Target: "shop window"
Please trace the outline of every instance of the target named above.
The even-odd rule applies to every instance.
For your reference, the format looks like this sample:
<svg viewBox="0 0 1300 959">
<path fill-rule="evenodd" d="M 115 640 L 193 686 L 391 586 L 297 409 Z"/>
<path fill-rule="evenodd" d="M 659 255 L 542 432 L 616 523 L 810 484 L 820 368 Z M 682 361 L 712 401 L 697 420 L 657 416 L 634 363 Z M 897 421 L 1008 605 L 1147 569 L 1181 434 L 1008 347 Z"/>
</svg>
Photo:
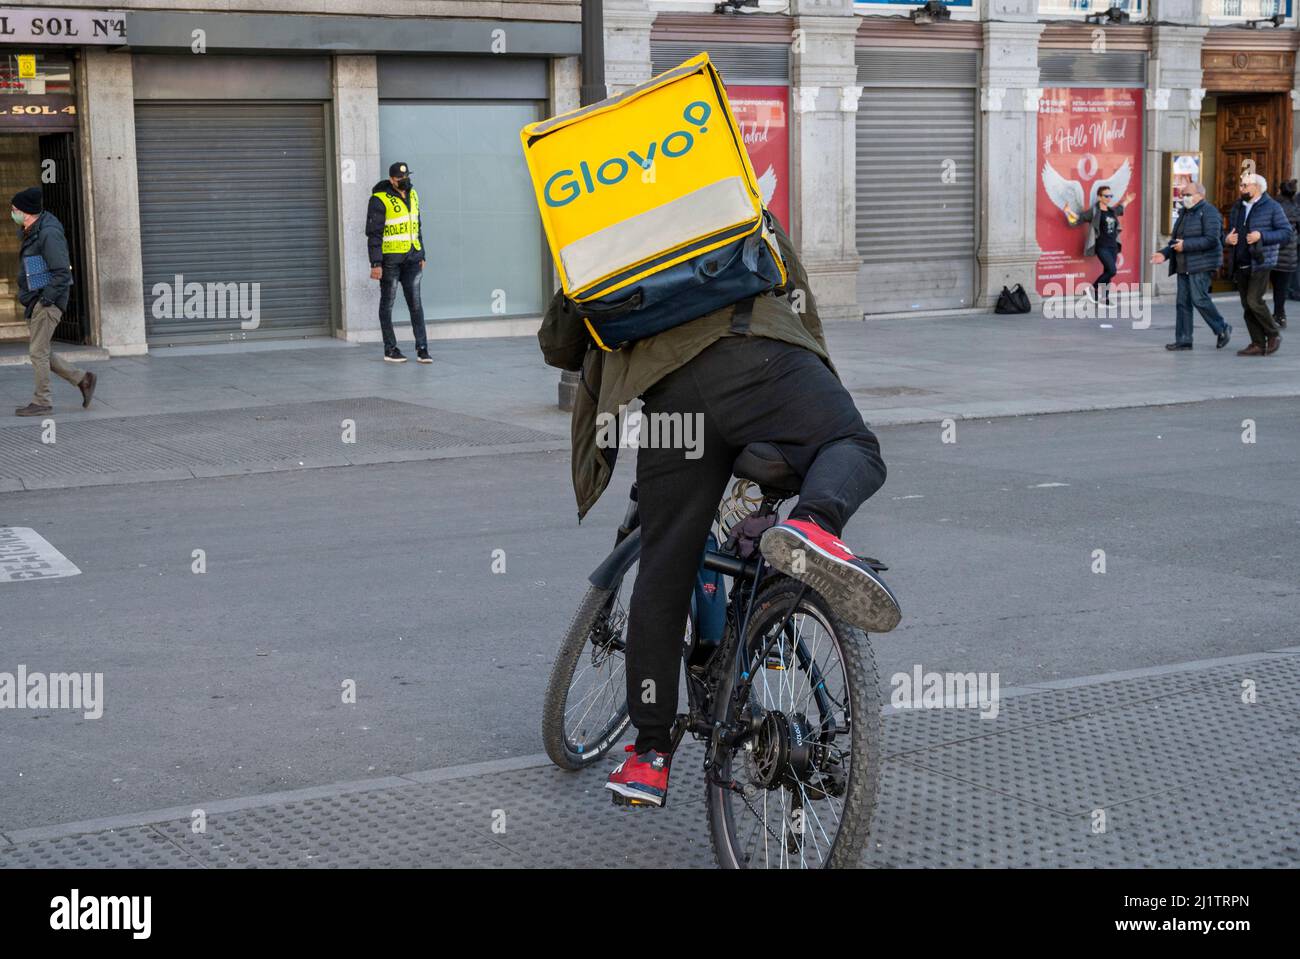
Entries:
<svg viewBox="0 0 1300 959">
<path fill-rule="evenodd" d="M 59 52 L 50 53 L 35 51 L 25 53 L 20 50 L 8 50 L 0 58 L 0 94 L 39 96 L 51 94 L 73 95 L 72 68 L 71 60 L 65 53 Z"/>
<path fill-rule="evenodd" d="M 541 314 L 551 279 L 534 192 L 520 145 L 519 130 L 542 116 L 535 102 L 383 103 L 380 108 L 381 169 L 375 179 L 383 179 L 391 161 L 408 162 L 420 200 L 427 264 L 421 295 L 427 321 Z M 408 318 L 401 295 L 393 311 L 397 327 Z"/>
</svg>

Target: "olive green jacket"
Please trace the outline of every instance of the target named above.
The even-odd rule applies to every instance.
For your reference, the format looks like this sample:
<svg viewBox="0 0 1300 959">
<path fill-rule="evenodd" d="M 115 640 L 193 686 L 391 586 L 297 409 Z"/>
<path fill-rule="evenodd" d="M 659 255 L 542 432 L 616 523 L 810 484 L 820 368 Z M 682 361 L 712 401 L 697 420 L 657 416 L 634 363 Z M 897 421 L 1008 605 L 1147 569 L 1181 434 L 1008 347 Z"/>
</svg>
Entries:
<svg viewBox="0 0 1300 959">
<path fill-rule="evenodd" d="M 734 307 L 729 306 L 611 353 L 596 347 L 580 317 L 562 291 L 557 291 L 547 310 L 537 337 L 547 364 L 581 374 L 571 422 L 573 483 L 580 522 L 607 487 L 615 464 L 617 449 L 599 445 L 598 416 L 603 413 L 617 418 L 626 404 L 721 338 L 738 334 L 731 329 Z M 832 369 L 817 309 L 805 271 L 785 231 L 773 217 L 776 237 L 789 275 L 789 295 L 764 294 L 755 299 L 749 326 L 750 334 L 784 341 L 814 351 Z M 791 305 L 802 299 L 802 314 Z"/>
</svg>

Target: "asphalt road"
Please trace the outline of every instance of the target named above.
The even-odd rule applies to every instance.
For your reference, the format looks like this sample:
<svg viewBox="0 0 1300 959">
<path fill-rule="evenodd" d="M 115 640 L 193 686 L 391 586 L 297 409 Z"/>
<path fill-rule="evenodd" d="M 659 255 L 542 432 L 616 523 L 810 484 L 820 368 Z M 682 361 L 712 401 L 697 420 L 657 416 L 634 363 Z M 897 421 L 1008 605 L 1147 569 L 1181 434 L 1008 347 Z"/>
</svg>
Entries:
<svg viewBox="0 0 1300 959">
<path fill-rule="evenodd" d="M 628 456 L 604 500 L 578 527 L 563 453 L 527 454 L 0 495 L 0 526 L 32 526 L 83 571 L 79 577 L 0 584 L 0 669 L 103 671 L 107 706 L 98 721 L 67 711 L 0 710 L 0 831 L 540 752 L 539 704 L 551 660 L 589 573 L 611 543 L 631 474 Z M 1299 643 L 1300 438 L 1295 400 L 1254 400 L 957 423 L 956 443 L 943 443 L 938 425 L 881 430 L 890 481 L 851 523 L 845 539 L 891 564 L 888 579 L 904 603 L 904 624 L 875 642 L 882 678 L 913 668 L 998 671 L 1002 686 L 1264 650 Z M 207 572 L 191 572 L 195 548 L 206 551 Z M 1257 442 L 1242 443 L 1244 419 L 1255 420 Z M 356 681 L 356 704 L 341 701 L 347 680 Z M 497 549 L 505 550 L 506 572 L 491 571 Z M 1097 549 L 1105 550 L 1106 573 L 1092 572 Z"/>
</svg>

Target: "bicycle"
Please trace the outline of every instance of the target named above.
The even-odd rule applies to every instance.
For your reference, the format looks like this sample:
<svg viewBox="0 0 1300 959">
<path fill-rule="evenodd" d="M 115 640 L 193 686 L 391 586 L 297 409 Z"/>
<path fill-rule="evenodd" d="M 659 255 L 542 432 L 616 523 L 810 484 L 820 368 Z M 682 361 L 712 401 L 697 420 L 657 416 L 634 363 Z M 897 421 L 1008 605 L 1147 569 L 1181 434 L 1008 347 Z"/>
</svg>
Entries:
<svg viewBox="0 0 1300 959">
<path fill-rule="evenodd" d="M 771 568 L 756 546 L 763 530 L 777 522 L 781 505 L 798 495 L 800 480 L 772 444 L 753 444 L 743 450 L 732 468 L 736 480 L 723 500 L 705 544 L 683 638 L 688 707 L 672 726 L 672 755 L 687 732 L 705 744 L 706 803 L 713 851 L 722 868 L 856 866 L 868 837 L 879 787 L 881 695 L 875 661 L 867 633 L 844 622 L 816 590 Z M 641 544 L 635 483 L 612 551 L 589 577 L 590 586 L 571 623 L 550 676 L 543 711 L 543 736 L 548 757 L 559 767 L 574 771 L 594 765 L 620 741 L 629 726 L 624 670 L 628 599 Z M 875 571 L 888 569 L 878 561 L 867 559 Z"/>
</svg>

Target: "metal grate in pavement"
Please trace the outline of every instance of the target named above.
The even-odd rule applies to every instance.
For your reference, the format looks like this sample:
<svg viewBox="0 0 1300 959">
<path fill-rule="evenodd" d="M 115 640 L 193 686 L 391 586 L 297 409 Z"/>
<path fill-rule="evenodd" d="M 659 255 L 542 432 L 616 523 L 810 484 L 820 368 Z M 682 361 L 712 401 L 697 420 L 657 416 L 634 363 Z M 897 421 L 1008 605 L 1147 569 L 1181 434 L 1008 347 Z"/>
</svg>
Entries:
<svg viewBox="0 0 1300 959">
<path fill-rule="evenodd" d="M 1215 666 L 1204 670 L 1176 672 L 1024 693 L 999 701 L 997 717 L 982 719 L 978 708 L 923 710 L 903 710 L 891 717 L 897 721 L 886 723 L 885 755 L 890 757 L 1042 723 L 1054 722 L 1102 710 L 1178 695 L 1198 688 L 1213 687 L 1231 695 L 1240 695 L 1242 680 L 1254 677 L 1255 662 Z M 1289 661 L 1270 660 L 1269 680 L 1258 691 L 1261 702 L 1277 705 L 1289 702 L 1300 714 L 1300 656 Z"/>
<path fill-rule="evenodd" d="M 153 827 L 145 826 L 120 830 L 0 847 L 0 868 L 66 868 L 87 869 L 110 868 L 192 868 L 198 864 Z"/>
<path fill-rule="evenodd" d="M 296 465 L 298 461 L 347 463 L 360 457 L 372 462 L 378 457 L 462 448 L 497 447 L 557 440 L 551 434 L 502 422 L 376 397 L 361 397 L 317 402 L 82 421 L 56 419 L 56 443 L 42 444 L 40 422 L 0 429 L 0 478 L 39 481 L 82 475 L 104 475 L 158 471 L 231 469 L 236 471 L 272 465 Z M 355 423 L 355 443 L 343 443 L 343 420 Z"/>
<path fill-rule="evenodd" d="M 944 742 L 941 737 L 963 732 L 951 718 L 973 711 L 924 710 L 885 717 L 886 751 L 878 809 L 863 865 L 953 867 L 1299 866 L 1300 816 L 1294 785 L 1300 780 L 1300 655 L 1244 663 L 1049 690 L 1005 700 L 1014 721 L 983 723 L 994 732 Z M 545 766 L 255 807 L 208 817 L 206 833 L 194 834 L 187 820 L 0 847 L 0 867 L 200 865 L 212 868 L 389 866 L 712 867 L 698 743 L 686 743 L 676 759 L 669 808 L 660 811 L 616 809 L 602 788 L 609 763 L 574 775 Z M 1255 680 L 1258 702 L 1241 702 L 1241 677 Z M 1097 831 L 1091 810 L 1105 809 L 1105 830 Z"/>
</svg>

